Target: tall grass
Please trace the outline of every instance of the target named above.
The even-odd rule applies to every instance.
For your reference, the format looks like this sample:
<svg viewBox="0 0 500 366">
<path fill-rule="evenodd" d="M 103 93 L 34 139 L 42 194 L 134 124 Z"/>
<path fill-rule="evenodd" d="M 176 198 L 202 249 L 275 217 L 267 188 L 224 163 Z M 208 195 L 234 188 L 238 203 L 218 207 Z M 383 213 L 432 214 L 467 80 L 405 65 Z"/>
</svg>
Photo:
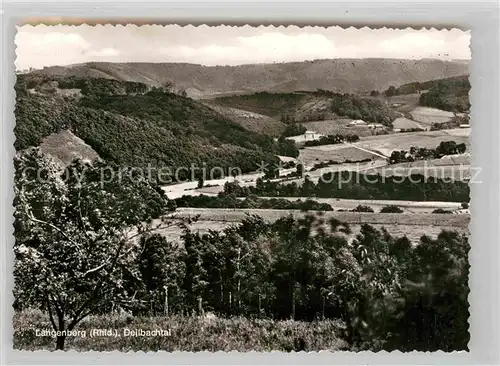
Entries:
<svg viewBox="0 0 500 366">
<path fill-rule="evenodd" d="M 90 316 L 77 326 L 77 330 L 86 332 L 86 337 L 67 337 L 65 349 L 82 351 L 109 351 L 113 350 L 128 351 L 156 351 L 160 350 L 171 351 L 253 351 L 296 351 L 345 350 L 350 347 L 342 337 L 346 326 L 339 320 L 326 320 L 307 322 L 288 320 L 278 321 L 266 319 L 252 319 L 240 317 L 229 318 L 180 316 L 160 317 L 136 317 L 112 314 L 114 315 Z M 14 331 L 14 349 L 33 350 L 55 350 L 55 339 L 48 336 L 36 336 L 36 329 L 52 329 L 47 315 L 37 310 L 27 310 L 15 314 L 13 319 Z M 124 328 L 150 330 L 157 329 L 170 330 L 170 336 L 141 337 L 123 336 Z M 121 337 L 90 337 L 91 329 L 117 329 Z"/>
</svg>

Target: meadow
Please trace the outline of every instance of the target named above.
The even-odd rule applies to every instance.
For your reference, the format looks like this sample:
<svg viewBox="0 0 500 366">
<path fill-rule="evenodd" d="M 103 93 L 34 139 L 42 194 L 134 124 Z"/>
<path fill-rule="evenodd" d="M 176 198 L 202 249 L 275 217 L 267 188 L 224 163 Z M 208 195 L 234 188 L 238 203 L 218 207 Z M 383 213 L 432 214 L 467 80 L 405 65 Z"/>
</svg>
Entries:
<svg viewBox="0 0 500 366">
<path fill-rule="evenodd" d="M 406 236 L 413 242 L 417 242 L 424 233 L 435 239 L 442 230 L 452 230 L 462 233 L 467 233 L 470 219 L 469 215 L 459 214 L 441 214 L 421 213 L 418 207 L 414 210 L 419 213 L 412 212 L 411 204 L 407 203 L 408 207 L 405 214 L 390 213 L 342 212 L 322 212 L 320 217 L 327 221 L 331 218 L 335 218 L 350 225 L 352 232 L 350 236 L 351 241 L 359 232 L 362 224 L 369 224 L 378 229 L 384 228 L 392 235 L 396 237 Z M 249 215 L 257 215 L 261 217 L 267 222 L 273 222 L 282 217 L 290 215 L 297 218 L 303 217 L 309 213 L 293 210 L 251 209 L 216 209 L 194 208 L 179 208 L 173 216 L 177 218 L 182 219 L 198 217 L 197 221 L 189 225 L 190 229 L 201 234 L 214 230 L 218 231 L 232 225 L 236 225 Z M 172 226 L 167 228 L 155 231 L 169 238 L 179 240 L 183 232 L 183 228 Z M 455 207 L 449 203 L 440 203 L 428 202 L 428 207 L 448 209 Z M 359 204 L 366 204 L 371 207 L 370 200 Z M 331 203 L 332 199 L 324 202 Z M 318 202 L 324 201 L 318 198 Z M 431 208 L 425 209 L 433 211 Z"/>
<path fill-rule="evenodd" d="M 427 127 L 429 127 L 434 123 L 441 123 L 448 122 L 453 116 L 452 112 L 442 110 L 434 108 L 418 106 L 410 112 L 413 119 L 418 122 Z"/>
</svg>

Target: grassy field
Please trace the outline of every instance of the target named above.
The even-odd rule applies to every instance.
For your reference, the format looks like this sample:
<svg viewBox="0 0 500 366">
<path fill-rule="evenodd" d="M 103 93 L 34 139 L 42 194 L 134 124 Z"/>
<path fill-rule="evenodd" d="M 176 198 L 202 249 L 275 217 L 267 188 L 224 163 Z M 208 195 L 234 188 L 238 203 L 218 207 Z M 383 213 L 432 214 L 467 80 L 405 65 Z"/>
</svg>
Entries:
<svg viewBox="0 0 500 366">
<path fill-rule="evenodd" d="M 400 117 L 400 118 L 395 119 L 392 124 L 394 129 L 403 129 L 420 128 L 424 129 L 425 127 L 421 124 L 417 122 L 404 117 Z"/>
<path fill-rule="evenodd" d="M 278 136 L 286 129 L 286 125 L 278 120 L 261 114 L 256 113 L 235 108 L 220 106 L 213 104 L 208 104 L 211 108 L 240 125 L 246 129 L 253 132 L 268 134 L 274 136 Z"/>
<path fill-rule="evenodd" d="M 376 131 L 365 126 L 348 126 L 348 123 L 352 121 L 352 119 L 333 119 L 335 120 L 330 120 L 314 121 L 305 123 L 301 123 L 309 130 L 312 130 L 325 135 L 341 134 L 342 135 L 350 135 L 354 134 L 360 136 L 370 136 L 374 135 Z"/>
<path fill-rule="evenodd" d="M 426 107 L 418 106 L 410 112 L 411 116 L 416 121 L 429 128 L 433 123 L 443 123 L 449 121 L 453 116 L 453 112 L 444 111 L 439 109 Z"/>
<path fill-rule="evenodd" d="M 81 336 L 67 337 L 65 350 L 88 351 L 169 351 L 187 351 L 192 352 L 205 351 L 236 351 L 245 352 L 294 351 L 297 339 L 301 338 L 305 344 L 305 351 L 314 351 L 327 350 L 332 351 L 347 350 L 349 346 L 342 338 L 344 324 L 336 320 L 326 320 L 311 322 L 291 321 L 293 320 L 276 321 L 264 319 L 232 318 L 176 316 L 166 317 L 138 317 L 114 315 L 90 316 L 76 327 Z M 55 350 L 55 338 L 36 336 L 35 329 L 52 329 L 47 315 L 37 310 L 30 310 L 14 314 L 13 320 L 14 334 L 13 339 L 14 349 L 33 350 Z M 169 336 L 136 337 L 126 336 L 125 329 L 134 330 L 138 329 L 147 330 L 162 329 L 171 332 Z M 120 337 L 89 337 L 91 329 L 116 329 Z"/>
<path fill-rule="evenodd" d="M 379 223 L 371 223 L 369 224 L 378 229 L 384 228 L 392 235 L 396 237 L 401 237 L 406 235 L 411 242 L 417 243 L 422 235 L 427 235 L 434 239 L 436 239 L 440 232 L 444 230 L 456 231 L 465 235 L 468 231 L 468 215 L 452 215 L 458 217 L 465 217 L 466 221 L 463 225 L 457 226 L 453 225 L 436 225 L 442 221 L 440 217 L 449 214 L 431 214 L 435 218 L 435 222 L 428 225 L 421 225 L 413 223 L 407 224 L 397 223 L 397 220 L 393 220 L 392 223 L 388 220 L 379 220 Z M 231 225 L 237 224 L 239 221 L 226 220 L 216 221 L 212 220 L 208 221 L 201 220 L 190 225 L 190 229 L 201 234 L 207 233 L 211 230 L 219 231 Z M 157 230 L 171 241 L 179 241 L 183 231 L 178 227 L 174 226 L 167 229 Z M 353 240 L 361 229 L 361 223 L 350 223 L 352 234 L 347 237 L 349 241 Z M 415 216 L 415 214 L 392 214 L 403 216 Z M 388 221 L 384 223 L 380 223 L 382 221 Z M 286 211 L 281 213 L 285 215 Z M 242 217 L 237 216 L 240 220 Z"/>
</svg>

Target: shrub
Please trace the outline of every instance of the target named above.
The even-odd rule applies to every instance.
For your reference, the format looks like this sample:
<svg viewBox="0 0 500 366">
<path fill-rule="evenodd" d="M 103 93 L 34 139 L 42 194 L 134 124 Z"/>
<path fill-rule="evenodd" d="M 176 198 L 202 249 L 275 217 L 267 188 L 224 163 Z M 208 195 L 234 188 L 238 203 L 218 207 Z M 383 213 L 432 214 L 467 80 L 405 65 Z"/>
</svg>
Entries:
<svg viewBox="0 0 500 366">
<path fill-rule="evenodd" d="M 373 213 L 374 211 L 371 207 L 364 205 L 359 205 L 354 209 L 350 211 L 355 212 L 366 212 Z"/>
<path fill-rule="evenodd" d="M 403 210 L 399 207 L 395 205 L 390 205 L 383 207 L 380 211 L 380 213 L 403 213 Z"/>
</svg>

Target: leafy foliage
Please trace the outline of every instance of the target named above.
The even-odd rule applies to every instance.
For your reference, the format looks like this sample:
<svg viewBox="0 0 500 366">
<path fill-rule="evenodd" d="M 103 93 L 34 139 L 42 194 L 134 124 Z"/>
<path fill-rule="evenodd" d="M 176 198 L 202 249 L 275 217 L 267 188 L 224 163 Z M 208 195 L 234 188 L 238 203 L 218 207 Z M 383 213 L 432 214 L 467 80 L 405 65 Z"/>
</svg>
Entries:
<svg viewBox="0 0 500 366">
<path fill-rule="evenodd" d="M 344 142 L 345 141 L 350 142 L 354 142 L 359 141 L 359 136 L 352 134 L 354 135 L 343 135 L 335 134 L 337 135 L 333 135 L 321 136 L 318 140 L 306 141 L 305 140 L 304 146 L 309 146 L 307 147 L 335 144 L 339 144 Z"/>
<path fill-rule="evenodd" d="M 293 113 L 283 114 L 283 111 L 290 111 L 292 112 L 298 107 L 299 103 L 307 97 L 306 95 L 297 93 L 281 93 L 257 92 L 257 93 L 241 95 L 229 96 L 215 98 L 214 102 L 220 105 L 242 109 L 269 116 L 278 116 L 283 115 L 282 120 L 288 123 L 293 121 Z"/>
<path fill-rule="evenodd" d="M 15 308 L 21 308 L 36 305 L 48 312 L 54 330 L 71 330 L 87 315 L 105 310 L 113 304 L 134 303 L 134 298 L 125 290 L 124 273 L 134 278 L 139 273 L 129 264 L 138 251 L 137 240 L 132 239 L 146 230 L 151 220 L 165 213 L 168 207 L 166 198 L 160 189 L 128 171 L 102 179 L 101 169 L 110 168 L 99 163 L 93 166 L 76 161 L 62 175 L 57 166 L 35 148 L 17 155 L 15 162 L 15 233 L 16 239 L 14 250 L 16 257 L 14 272 L 15 280 Z M 57 337 L 57 347 L 62 350 L 65 337 Z"/>
</svg>

